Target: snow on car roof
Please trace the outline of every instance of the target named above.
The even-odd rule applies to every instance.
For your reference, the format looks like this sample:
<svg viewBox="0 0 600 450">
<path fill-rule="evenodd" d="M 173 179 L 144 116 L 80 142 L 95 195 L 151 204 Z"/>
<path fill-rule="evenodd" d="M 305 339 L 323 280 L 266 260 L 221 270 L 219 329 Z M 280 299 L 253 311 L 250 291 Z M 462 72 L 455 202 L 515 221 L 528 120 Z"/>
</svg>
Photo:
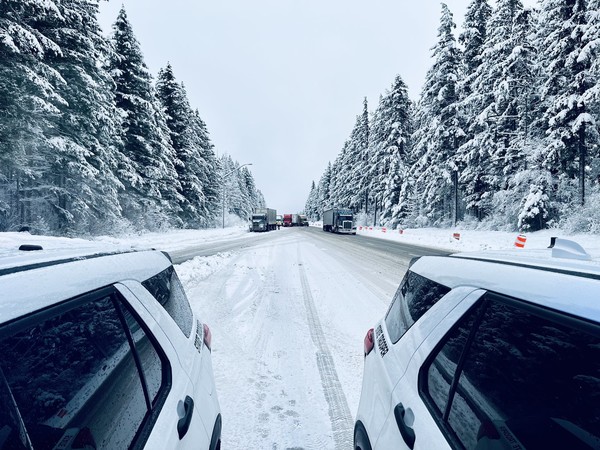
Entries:
<svg viewBox="0 0 600 450">
<path fill-rule="evenodd" d="M 415 272 L 451 288 L 462 286 L 472 286 L 528 301 L 600 323 L 600 266 L 597 261 L 563 261 L 548 257 L 548 253 L 532 253 L 520 256 L 512 252 L 507 253 L 489 253 L 484 252 L 452 255 L 448 257 L 440 256 L 426 256 L 418 260 L 411 268 Z"/>
<path fill-rule="evenodd" d="M 600 259 L 596 258 L 587 261 L 583 260 L 553 257 L 552 248 L 547 249 L 524 250 L 522 249 L 509 249 L 501 251 L 489 251 L 460 253 L 454 254 L 451 256 L 464 258 L 490 260 L 494 261 L 552 269 L 559 271 L 566 271 L 600 275 Z"/>
<path fill-rule="evenodd" d="M 68 299 L 115 283 L 122 280 L 131 279 L 139 281 L 143 281 L 165 269 L 171 264 L 168 258 L 162 253 L 158 251 L 142 251 L 116 254 L 95 258 L 78 260 L 21 271 L 0 276 L 0 291 L 2 295 L 0 302 L 0 324 Z M 67 255 L 72 258 L 73 253 Z"/>
</svg>

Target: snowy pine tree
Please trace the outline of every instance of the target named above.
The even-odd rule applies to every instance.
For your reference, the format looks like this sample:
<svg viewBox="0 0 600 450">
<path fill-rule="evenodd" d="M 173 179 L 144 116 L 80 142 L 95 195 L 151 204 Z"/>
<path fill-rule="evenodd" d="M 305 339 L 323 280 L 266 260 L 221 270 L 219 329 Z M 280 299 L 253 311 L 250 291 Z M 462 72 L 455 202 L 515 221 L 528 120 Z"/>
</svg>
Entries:
<svg viewBox="0 0 600 450">
<path fill-rule="evenodd" d="M 318 199 L 319 197 L 319 193 L 318 188 L 313 179 L 311 186 L 310 192 L 306 202 L 304 210 L 309 220 L 314 221 L 320 220 L 320 217 L 318 213 L 318 209 L 319 203 Z"/>
<path fill-rule="evenodd" d="M 412 117 L 412 106 L 408 96 L 407 87 L 401 77 L 397 75 L 391 87 L 380 99 L 379 105 L 373 116 L 371 139 L 371 157 L 369 162 L 372 196 L 377 197 L 381 211 L 380 222 L 385 223 L 391 227 L 395 227 L 408 216 L 408 205 L 407 200 L 401 193 L 406 193 L 409 185 L 410 166 L 412 165 L 411 138 L 413 130 Z M 406 184 L 405 190 L 401 187 Z"/>
<path fill-rule="evenodd" d="M 58 13 L 39 25 L 39 30 L 60 48 L 61 52 L 47 55 L 46 62 L 61 75 L 63 82 L 56 89 L 65 102 L 59 106 L 59 114 L 51 119 L 52 127 L 48 132 L 47 142 L 52 152 L 46 184 L 49 192 L 45 197 L 48 206 L 47 215 L 53 222 L 52 228 L 62 234 L 71 233 L 98 233 L 117 229 L 122 224 L 119 193 L 124 187 L 114 174 L 120 163 L 120 131 L 115 119 L 118 115 L 114 103 L 113 83 L 105 65 L 108 52 L 108 41 L 102 35 L 97 21 L 98 3 L 92 0 L 63 0 L 57 4 Z"/>
<path fill-rule="evenodd" d="M 37 24 L 54 20 L 61 14 L 54 1 L 26 0 L 7 0 L 0 3 L 0 118 L 0 215 L 0 230 L 18 229 L 24 225 L 40 231 L 49 231 L 44 215 L 47 197 L 51 194 L 47 188 L 52 152 L 51 146 L 47 145 L 47 131 L 51 126 L 51 121 L 59 115 L 59 107 L 65 105 L 66 101 L 56 89 L 65 81 L 45 60 L 50 56 L 62 55 L 59 45 L 38 29 Z"/>
<path fill-rule="evenodd" d="M 355 194 L 351 196 L 350 205 L 357 210 L 365 208 L 365 213 L 367 213 L 368 204 L 370 200 L 369 181 L 365 175 L 369 170 L 369 158 L 370 154 L 369 141 L 370 127 L 369 120 L 368 103 L 365 96 L 363 103 L 363 110 L 361 115 L 357 117 L 357 123 L 351 135 L 350 147 L 353 154 L 352 161 L 350 164 L 351 169 L 350 174 L 350 185 Z"/>
<path fill-rule="evenodd" d="M 246 222 L 250 215 L 253 209 L 258 208 L 265 207 L 265 201 L 261 192 L 256 188 L 256 184 L 253 176 L 247 167 L 242 167 L 238 162 L 233 160 L 230 155 L 222 155 L 219 160 L 220 173 L 219 174 L 219 181 L 221 185 L 221 189 L 219 193 L 220 201 L 219 212 L 222 213 L 221 208 L 224 208 L 225 223 L 242 222 Z M 233 215 L 235 220 L 231 221 Z"/>
<path fill-rule="evenodd" d="M 418 126 L 414 137 L 416 162 L 413 168 L 413 175 L 416 179 L 414 188 L 422 196 L 418 199 L 421 221 L 432 224 L 440 224 L 450 219 L 453 211 L 452 173 L 457 170 L 456 153 L 464 134 L 459 113 L 457 85 L 460 75 L 460 53 L 457 47 L 453 32 L 455 25 L 452 14 L 446 5 L 442 3 L 442 12 L 438 36 L 438 42 L 433 49 L 434 62 L 427 74 L 420 101 L 417 107 Z"/>
<path fill-rule="evenodd" d="M 172 68 L 170 64 L 159 71 L 156 86 L 156 94 L 161 103 L 173 147 L 176 155 L 175 166 L 181 188 L 179 193 L 181 214 L 181 219 L 186 226 L 191 227 L 206 226 L 208 219 L 205 214 L 206 198 L 203 191 L 201 176 L 205 163 L 201 155 L 201 146 L 199 136 L 196 129 L 197 121 L 188 101 L 184 87 L 176 81 Z"/>
<path fill-rule="evenodd" d="M 200 116 L 198 110 L 195 110 L 192 116 L 192 126 L 195 133 L 195 140 L 201 162 L 199 166 L 198 174 L 202 187 L 204 202 L 201 206 L 204 226 L 209 225 L 214 219 L 220 209 L 220 194 L 219 163 L 214 152 L 214 146 L 211 141 L 207 127 L 205 123 Z M 244 169 L 247 173 L 246 177 L 252 205 L 258 201 L 255 194 L 254 180 L 245 167 Z"/>
<path fill-rule="evenodd" d="M 459 42 L 463 47 L 462 58 L 465 75 L 465 80 L 461 83 L 462 91 L 462 95 L 465 96 L 472 94 L 472 79 L 482 62 L 482 55 L 487 35 L 488 22 L 492 13 L 492 9 L 489 4 L 488 0 L 472 0 L 468 6 L 463 25 L 464 30 L 459 37 Z"/>
<path fill-rule="evenodd" d="M 127 190 L 120 197 L 125 217 L 138 226 L 144 226 L 148 229 L 155 229 L 163 226 L 177 223 L 177 187 L 179 183 L 173 162 L 174 152 L 160 122 L 163 118 L 159 113 L 152 83 L 152 78 L 143 59 L 142 53 L 123 7 L 114 25 L 112 38 L 113 48 L 109 67 L 116 86 L 116 105 L 120 112 L 123 133 L 122 162 L 117 174 Z"/>
<path fill-rule="evenodd" d="M 542 50 L 540 59 L 542 66 L 546 68 L 545 80 L 542 90 L 544 105 L 544 119 L 547 134 L 545 163 L 555 180 L 552 196 L 563 203 L 571 203 L 571 199 L 563 194 L 570 193 L 577 185 L 579 205 L 584 204 L 587 159 L 590 152 L 589 148 L 598 143 L 596 122 L 587 105 L 587 94 L 595 83 L 590 71 L 592 60 L 584 53 L 587 28 L 587 15 L 586 2 L 582 0 L 548 0 L 541 5 L 542 26 L 538 45 Z"/>
</svg>

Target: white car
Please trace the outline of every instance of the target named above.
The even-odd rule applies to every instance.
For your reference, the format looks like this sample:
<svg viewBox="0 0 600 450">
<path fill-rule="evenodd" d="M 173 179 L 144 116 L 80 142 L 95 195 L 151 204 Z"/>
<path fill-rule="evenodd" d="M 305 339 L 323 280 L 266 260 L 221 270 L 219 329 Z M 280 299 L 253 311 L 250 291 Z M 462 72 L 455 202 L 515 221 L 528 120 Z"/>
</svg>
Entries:
<svg viewBox="0 0 600 450">
<path fill-rule="evenodd" d="M 23 246 L 24 250 L 37 250 L 4 256 L 0 261 L 0 397 L 0 449 L 116 449 L 139 448 L 164 449 L 220 449 L 221 417 L 212 370 L 210 329 L 194 315 L 168 255 L 155 251 L 97 254 L 76 251 L 44 250 L 35 246 Z"/>
<path fill-rule="evenodd" d="M 571 241 L 556 239 L 553 248 L 541 251 L 467 254 L 422 257 L 411 265 L 398 290 L 386 315 L 366 336 L 363 384 L 354 433 L 354 449 L 450 449 L 499 450 L 600 449 L 600 263 L 591 259 L 583 249 Z"/>
</svg>

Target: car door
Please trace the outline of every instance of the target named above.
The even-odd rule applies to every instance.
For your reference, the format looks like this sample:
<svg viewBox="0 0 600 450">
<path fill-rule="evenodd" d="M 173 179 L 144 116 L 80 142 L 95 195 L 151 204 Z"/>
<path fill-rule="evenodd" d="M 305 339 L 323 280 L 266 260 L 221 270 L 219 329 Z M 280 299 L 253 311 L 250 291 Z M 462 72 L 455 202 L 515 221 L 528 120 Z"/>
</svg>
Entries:
<svg viewBox="0 0 600 450">
<path fill-rule="evenodd" d="M 195 392 L 195 387 L 188 375 L 188 371 L 183 367 L 180 361 L 180 350 L 176 350 L 171 338 L 167 335 L 156 319 L 160 316 L 160 304 L 154 308 L 147 302 L 143 302 L 126 286 L 119 283 L 116 287 L 146 325 L 154 338 L 167 357 L 170 368 L 170 388 L 161 410 L 157 411 L 158 417 L 152 431 L 149 435 L 146 445 L 147 448 L 165 448 L 176 449 L 199 448 L 209 448 L 212 429 L 207 431 L 202 419 L 202 401 L 199 401 Z"/>
<path fill-rule="evenodd" d="M 461 316 L 476 302 L 481 298 L 485 291 L 475 289 L 452 307 L 438 324 L 424 336 L 416 351 L 412 354 L 404 372 L 396 384 L 391 396 L 391 404 L 382 430 L 373 448 L 419 449 L 424 450 L 450 448 L 425 404 L 419 395 L 419 370 L 429 355 L 446 333 Z M 416 322 L 413 332 L 418 332 L 420 323 Z"/>
</svg>

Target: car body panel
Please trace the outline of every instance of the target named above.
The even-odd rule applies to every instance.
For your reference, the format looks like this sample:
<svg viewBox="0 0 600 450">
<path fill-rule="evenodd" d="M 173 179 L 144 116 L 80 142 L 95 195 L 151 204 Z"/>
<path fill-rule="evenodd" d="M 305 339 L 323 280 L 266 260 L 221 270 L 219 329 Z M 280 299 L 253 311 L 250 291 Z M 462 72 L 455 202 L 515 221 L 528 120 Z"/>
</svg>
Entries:
<svg viewBox="0 0 600 450">
<path fill-rule="evenodd" d="M 436 326 L 424 339 L 413 354 L 403 377 L 399 380 L 390 396 L 391 405 L 381 431 L 375 443 L 374 448 L 403 448 L 404 443 L 398 427 L 394 413 L 394 408 L 401 403 L 407 412 L 407 417 L 412 415 L 415 420 L 408 424 L 414 430 L 416 437 L 414 450 L 422 450 L 451 448 L 434 420 L 419 394 L 418 381 L 420 369 L 431 352 L 449 330 L 486 292 L 481 290 L 475 290 L 458 301 L 450 311 L 442 316 L 439 311 L 431 313 L 440 316 L 440 321 L 436 321 Z M 445 300 L 441 299 L 436 306 Z M 421 318 L 425 320 L 425 315 Z"/>
<path fill-rule="evenodd" d="M 171 262 L 168 256 L 158 251 L 146 251 L 103 254 L 74 250 L 61 249 L 55 252 L 38 251 L 30 258 L 17 252 L 13 259 L 14 266 L 5 263 L 0 274 L 0 290 L 4 293 L 0 305 L 0 325 L 5 325 L 28 316 L 37 317 L 34 313 L 63 304 L 94 293 L 116 291 L 131 308 L 164 355 L 170 367 L 171 384 L 160 409 L 155 411 L 151 428 L 142 428 L 141 440 L 146 448 L 209 448 L 214 426 L 221 414 L 214 382 L 210 349 L 203 343 L 204 326 L 191 310 L 192 319 L 189 337 L 184 334 L 175 321 L 156 299 L 141 283 L 171 267 Z M 194 402 L 190 425 L 185 435 L 179 438 L 178 423 L 185 414 L 185 400 L 189 411 L 190 399 Z"/>
<path fill-rule="evenodd" d="M 598 322 L 600 322 L 600 309 L 597 302 L 600 297 L 600 284 L 597 279 L 539 269 L 508 264 L 499 264 L 492 261 L 484 261 L 453 257 L 442 257 L 428 256 L 418 260 L 411 268 L 414 272 L 451 288 L 463 285 L 476 286 L 480 288 L 526 301 Z M 573 293 L 573 284 L 577 281 L 577 294 Z M 587 263 L 590 270 L 594 267 L 591 263 Z M 532 280 L 535 280 L 535 287 L 532 286 Z M 600 276 L 600 270 L 596 273 Z"/>
<path fill-rule="evenodd" d="M 389 415 L 393 415 L 392 392 L 402 380 L 414 355 L 429 335 L 436 330 L 440 322 L 458 306 L 467 297 L 479 298 L 485 292 L 468 286 L 463 286 L 450 291 L 424 314 L 400 339 L 395 345 L 391 341 L 383 319 L 380 323 L 388 343 L 389 351 L 382 357 L 377 343 L 373 352 L 365 358 L 362 389 L 357 419 L 363 422 L 372 443 L 377 441 Z"/>
<path fill-rule="evenodd" d="M 443 433 L 433 413 L 419 391 L 420 372 L 440 342 L 474 304 L 487 294 L 485 298 L 502 298 L 543 315 L 582 324 L 600 324 L 600 262 L 581 257 L 570 259 L 563 253 L 541 250 L 525 251 L 485 252 L 444 256 L 423 256 L 411 265 L 410 270 L 424 278 L 452 289 L 420 317 L 396 344 L 389 342 L 382 355 L 375 338 L 375 350 L 365 358 L 364 378 L 357 419 L 364 424 L 373 448 L 410 448 L 411 435 L 414 431 L 414 450 L 451 448 L 448 439 L 453 439 Z M 491 405 L 484 396 L 474 398 L 479 410 L 490 416 Z M 466 436 L 475 436 L 481 430 L 472 428 L 478 425 L 465 422 L 463 430 Z M 385 319 L 376 325 L 382 327 L 381 334 L 389 340 Z M 396 308 L 396 313 L 402 315 L 403 311 Z M 584 319 L 580 323 L 576 318 Z"/>
<path fill-rule="evenodd" d="M 147 302 L 140 301 L 128 288 L 121 284 L 116 284 L 117 288 L 144 322 L 165 353 L 171 365 L 171 374 L 172 378 L 171 389 L 145 446 L 149 448 L 201 448 L 209 448 L 212 429 L 206 429 L 203 423 L 201 413 L 203 405 L 199 399 L 194 385 L 187 370 L 179 362 L 183 355 L 194 358 L 194 352 L 190 351 L 185 347 L 176 349 L 165 333 L 161 325 L 154 319 L 156 311 L 150 312 L 147 308 Z M 183 414 L 183 403 L 188 395 L 194 400 L 194 409 L 191 424 L 185 435 L 180 441 L 176 425 Z"/>
<path fill-rule="evenodd" d="M 73 261 L 67 263 L 42 267 L 1 276 L 2 289 L 4 298 L 0 303 L 0 322 L 5 323 L 40 309 L 51 306 L 68 299 L 127 279 L 142 281 L 169 267 L 171 263 L 165 255 L 158 251 L 134 252 Z"/>
</svg>

